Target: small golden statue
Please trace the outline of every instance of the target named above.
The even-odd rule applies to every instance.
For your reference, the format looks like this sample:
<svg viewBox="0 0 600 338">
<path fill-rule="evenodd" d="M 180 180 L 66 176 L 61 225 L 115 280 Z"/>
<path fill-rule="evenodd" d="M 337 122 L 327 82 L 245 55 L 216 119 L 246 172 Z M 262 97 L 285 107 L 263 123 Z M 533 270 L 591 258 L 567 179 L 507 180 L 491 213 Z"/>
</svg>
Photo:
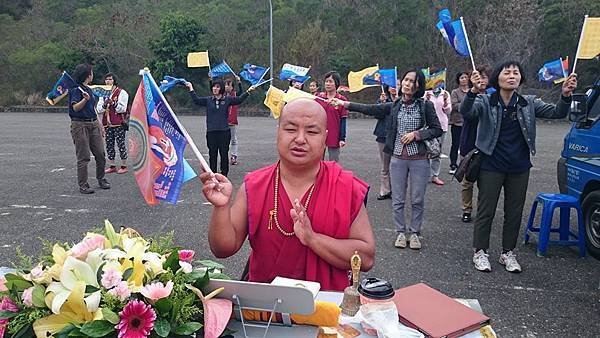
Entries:
<svg viewBox="0 0 600 338">
<path fill-rule="evenodd" d="M 347 287 L 344 291 L 344 295 L 343 300 L 341 306 L 341 312 L 345 315 L 350 316 L 354 316 L 358 311 L 360 307 L 360 297 L 358 291 L 359 276 L 360 272 L 361 263 L 361 259 L 356 250 L 350 261 L 352 272 L 352 285 Z"/>
</svg>

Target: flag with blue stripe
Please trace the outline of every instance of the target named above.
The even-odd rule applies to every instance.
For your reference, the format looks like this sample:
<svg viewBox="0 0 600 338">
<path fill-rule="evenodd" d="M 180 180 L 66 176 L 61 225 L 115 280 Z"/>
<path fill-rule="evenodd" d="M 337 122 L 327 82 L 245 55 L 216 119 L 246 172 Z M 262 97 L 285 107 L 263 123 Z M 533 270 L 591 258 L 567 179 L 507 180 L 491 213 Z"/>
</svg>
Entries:
<svg viewBox="0 0 600 338">
<path fill-rule="evenodd" d="M 260 80 L 261 80 L 269 69 L 258 65 L 248 64 L 244 64 L 243 69 L 240 73 L 240 77 L 244 79 L 254 85 L 258 84 Z"/>
<path fill-rule="evenodd" d="M 213 67 L 212 68 L 209 72 L 209 73 L 212 78 L 216 78 L 221 77 L 229 73 L 235 74 L 231 68 L 224 59 L 221 63 Z"/>
<path fill-rule="evenodd" d="M 464 57 L 470 56 L 468 45 L 466 39 L 466 34 L 463 28 L 461 20 L 456 20 L 452 21 L 450 11 L 447 9 L 442 9 L 438 14 L 439 20 L 436 25 L 436 27 L 440 32 L 444 38 L 456 52 L 460 55 Z"/>
<path fill-rule="evenodd" d="M 51 91 L 47 93 L 46 100 L 52 105 L 54 105 L 60 101 L 64 96 L 70 88 L 77 87 L 76 83 L 66 71 L 63 71 L 60 77 L 53 87 Z"/>
<path fill-rule="evenodd" d="M 177 78 L 170 76 L 164 76 L 163 81 L 161 81 L 160 88 L 161 93 L 165 93 L 174 87 L 178 85 L 184 85 L 187 81 L 183 78 Z"/>
<path fill-rule="evenodd" d="M 307 81 L 311 77 L 307 75 L 307 74 L 311 67 L 304 67 L 290 64 L 286 63 L 283 66 L 279 76 L 280 80 L 290 80 L 297 81 L 303 83 Z"/>
<path fill-rule="evenodd" d="M 567 77 L 568 75 L 563 66 L 563 60 L 559 58 L 555 60 L 547 62 L 539 69 L 538 74 L 538 80 L 541 82 L 549 82 Z"/>
</svg>

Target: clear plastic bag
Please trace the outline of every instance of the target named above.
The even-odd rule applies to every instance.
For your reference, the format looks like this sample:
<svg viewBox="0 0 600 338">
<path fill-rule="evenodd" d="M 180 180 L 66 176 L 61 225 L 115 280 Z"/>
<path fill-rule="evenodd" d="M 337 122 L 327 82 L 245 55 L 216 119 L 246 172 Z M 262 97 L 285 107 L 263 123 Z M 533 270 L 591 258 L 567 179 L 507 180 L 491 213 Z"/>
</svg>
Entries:
<svg viewBox="0 0 600 338">
<path fill-rule="evenodd" d="M 372 335 L 377 335 L 378 338 L 422 338 L 425 336 L 418 331 L 404 325 L 399 322 L 397 308 L 393 302 L 383 302 L 379 303 L 375 303 L 363 304 L 357 314 L 353 317 L 340 316 L 340 324 L 348 324 L 357 323 L 361 324 L 365 332 Z"/>
</svg>

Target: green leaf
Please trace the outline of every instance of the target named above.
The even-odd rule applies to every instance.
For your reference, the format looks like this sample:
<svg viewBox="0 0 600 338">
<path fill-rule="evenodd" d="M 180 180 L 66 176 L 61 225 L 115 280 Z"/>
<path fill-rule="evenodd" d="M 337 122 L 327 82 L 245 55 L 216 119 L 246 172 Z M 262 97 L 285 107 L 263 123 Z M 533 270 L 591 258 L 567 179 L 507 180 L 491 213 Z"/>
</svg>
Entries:
<svg viewBox="0 0 600 338">
<path fill-rule="evenodd" d="M 174 272 L 178 270 L 179 268 L 179 258 L 178 249 L 174 249 L 168 257 L 163 264 L 163 269 L 167 270 L 169 269 Z"/>
<path fill-rule="evenodd" d="M 6 282 L 5 285 L 9 290 L 15 290 L 19 292 L 23 291 L 28 288 L 33 286 L 33 284 L 32 283 L 25 280 L 12 280 Z"/>
<path fill-rule="evenodd" d="M 16 312 L 13 312 L 4 310 L 0 310 L 0 320 L 5 319 L 7 319 L 15 317 L 20 313 Z"/>
<path fill-rule="evenodd" d="M 168 337 L 169 333 L 170 333 L 171 329 L 170 323 L 166 319 L 162 318 L 160 318 L 155 321 L 154 325 L 154 329 L 157 335 L 161 337 Z"/>
<path fill-rule="evenodd" d="M 119 316 L 114 312 L 111 310 L 107 308 L 102 308 L 101 311 L 104 319 L 113 324 L 118 324 L 120 320 Z"/>
<path fill-rule="evenodd" d="M 196 322 L 191 322 L 180 325 L 174 331 L 175 334 L 180 335 L 189 335 L 197 331 L 202 328 L 203 324 Z"/>
<path fill-rule="evenodd" d="M 208 285 L 210 279 L 208 270 L 207 270 L 202 278 L 196 280 L 192 285 L 199 289 L 202 289 Z"/>
<path fill-rule="evenodd" d="M 206 271 L 202 270 L 198 270 L 196 269 L 189 273 L 184 275 L 185 281 L 187 283 L 192 283 L 199 279 L 203 278 L 206 274 Z"/>
<path fill-rule="evenodd" d="M 154 306 L 157 310 L 160 315 L 167 315 L 172 308 L 173 306 L 172 301 L 167 298 L 162 298 L 155 303 Z"/>
<path fill-rule="evenodd" d="M 129 268 L 124 271 L 122 279 L 125 281 L 126 281 L 130 278 L 133 273 L 133 268 Z"/>
<path fill-rule="evenodd" d="M 32 302 L 34 306 L 39 307 L 46 307 L 45 298 L 45 293 L 46 289 L 42 285 L 38 284 L 35 284 L 34 287 L 32 294 Z"/>
<path fill-rule="evenodd" d="M 26 324 L 28 325 L 25 325 L 16 333 L 12 335 L 12 338 L 22 338 L 20 337 L 26 338 L 33 337 L 34 335 L 34 333 L 33 328 L 31 324 Z"/>
<path fill-rule="evenodd" d="M 97 338 L 106 336 L 110 333 L 115 331 L 114 324 L 113 324 L 106 320 L 95 320 L 84 324 L 81 328 L 81 333 L 89 337 Z"/>
<path fill-rule="evenodd" d="M 104 265 L 108 262 L 105 261 L 103 262 L 102 262 L 97 271 L 96 276 L 98 285 L 102 285 L 101 281 L 102 279 L 103 269 Z"/>
<path fill-rule="evenodd" d="M 5 275 L 6 282 L 5 285 L 9 290 L 14 290 L 18 292 L 24 291 L 26 289 L 32 286 L 33 286 L 33 284 L 22 277 L 18 275 L 11 273 Z"/>
<path fill-rule="evenodd" d="M 67 338 L 73 332 L 75 332 L 80 333 L 78 328 L 72 324 L 69 324 L 66 326 L 60 331 L 53 336 L 56 338 Z"/>
<path fill-rule="evenodd" d="M 197 263 L 202 265 L 208 268 L 218 269 L 222 270 L 225 269 L 225 266 L 219 263 L 209 260 L 201 260 L 197 262 Z"/>
<path fill-rule="evenodd" d="M 93 293 L 99 290 L 100 290 L 100 289 L 94 286 L 90 285 L 86 285 L 85 292 L 86 293 Z"/>
<path fill-rule="evenodd" d="M 210 273 L 209 276 L 210 279 L 230 280 L 231 280 L 231 277 L 222 273 Z"/>
<path fill-rule="evenodd" d="M 117 246 L 119 242 L 119 238 L 113 226 L 107 218 L 105 221 L 105 233 L 107 238 L 111 244 L 112 248 L 113 247 Z"/>
</svg>

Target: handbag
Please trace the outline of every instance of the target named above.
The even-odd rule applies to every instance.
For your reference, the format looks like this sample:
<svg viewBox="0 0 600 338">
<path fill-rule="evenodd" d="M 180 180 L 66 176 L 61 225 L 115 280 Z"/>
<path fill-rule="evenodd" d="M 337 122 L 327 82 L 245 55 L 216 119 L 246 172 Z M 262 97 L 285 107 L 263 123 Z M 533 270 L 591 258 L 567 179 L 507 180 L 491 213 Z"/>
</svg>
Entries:
<svg viewBox="0 0 600 338">
<path fill-rule="evenodd" d="M 427 152 L 428 158 L 430 159 L 434 159 L 440 157 L 441 153 L 441 146 L 440 139 L 438 138 L 431 138 L 433 139 L 427 139 L 422 141 L 424 142 Z"/>
<path fill-rule="evenodd" d="M 461 183 L 463 179 L 469 182 L 476 182 L 478 178 L 483 158 L 483 157 L 479 149 L 475 148 L 468 153 L 461 161 L 454 175 L 454 177 Z"/>
</svg>

